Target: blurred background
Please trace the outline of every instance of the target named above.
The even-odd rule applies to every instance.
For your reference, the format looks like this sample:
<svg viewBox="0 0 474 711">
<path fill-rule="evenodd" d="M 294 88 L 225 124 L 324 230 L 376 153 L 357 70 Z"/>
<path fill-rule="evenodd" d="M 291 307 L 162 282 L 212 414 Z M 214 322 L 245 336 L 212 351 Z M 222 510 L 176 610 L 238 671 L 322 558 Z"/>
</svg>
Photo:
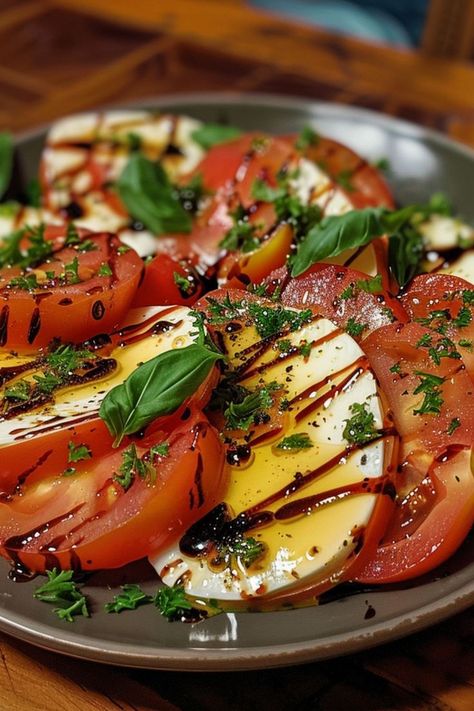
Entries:
<svg viewBox="0 0 474 711">
<path fill-rule="evenodd" d="M 393 114 L 442 130 L 465 142 L 474 144 L 474 1 L 465 0 L 133 0 L 0 0 L 0 125 L 18 131 L 48 121 L 60 115 L 94 106 L 171 93 L 214 90 L 271 92 L 360 105 Z"/>
</svg>

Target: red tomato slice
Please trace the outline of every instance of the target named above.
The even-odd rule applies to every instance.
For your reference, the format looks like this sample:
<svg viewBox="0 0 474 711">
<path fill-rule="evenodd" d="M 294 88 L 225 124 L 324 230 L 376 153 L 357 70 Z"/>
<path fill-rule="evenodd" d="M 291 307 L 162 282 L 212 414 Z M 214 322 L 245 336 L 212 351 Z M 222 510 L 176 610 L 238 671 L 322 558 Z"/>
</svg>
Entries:
<svg viewBox="0 0 474 711">
<path fill-rule="evenodd" d="M 178 261 L 163 253 L 158 255 L 146 265 L 143 279 L 134 297 L 133 306 L 172 305 L 191 305 L 201 296 L 203 289 L 203 283 L 196 271 L 190 264 Z"/>
<path fill-rule="evenodd" d="M 374 556 L 355 578 L 359 582 L 372 584 L 395 583 L 425 574 L 445 561 L 454 553 L 470 531 L 474 522 L 474 480 L 471 450 L 465 449 L 445 461 L 435 462 L 429 472 L 417 486 L 412 489 L 398 505 L 395 515 Z"/>
<path fill-rule="evenodd" d="M 405 311 L 398 301 L 383 289 L 378 293 L 369 293 L 358 286 L 358 283 L 367 284 L 367 274 L 342 266 L 326 264 L 316 264 L 296 278 L 290 278 L 286 267 L 271 274 L 266 281 L 274 286 L 281 286 L 281 300 L 285 305 L 300 308 L 310 307 L 338 325 L 347 330 L 358 340 L 365 338 L 372 332 L 394 320 L 405 322 L 407 318 Z"/>
<path fill-rule="evenodd" d="M 150 456 L 150 448 L 166 441 L 169 446 L 168 456 L 155 455 L 151 469 L 144 478 L 135 474 L 128 489 L 114 479 L 124 462 L 124 446 L 101 457 L 78 462 L 74 473 L 67 477 L 55 468 L 35 481 L 26 481 L 19 495 L 15 495 L 6 503 L 0 504 L 0 533 L 1 553 L 18 565 L 39 573 L 54 567 L 90 570 L 118 567 L 148 555 L 169 541 L 186 526 L 190 525 L 216 504 L 222 493 L 223 452 L 218 435 L 200 411 L 187 409 L 176 429 L 160 431 L 135 442 L 137 457 Z M 66 459 L 63 470 L 69 466 Z"/>
<path fill-rule="evenodd" d="M 97 333 L 110 331 L 119 325 L 130 305 L 139 283 L 143 267 L 142 261 L 132 249 L 122 252 L 119 239 L 108 233 L 92 233 L 86 230 L 78 230 L 80 242 L 73 246 L 64 246 L 66 236 L 65 227 L 47 227 L 44 236 L 45 242 L 53 243 L 53 253 L 46 260 L 42 260 L 32 269 L 22 270 L 18 267 L 6 267 L 0 270 L 0 345 L 12 349 L 30 350 L 45 346 L 59 336 L 65 342 L 79 342 Z M 22 246 L 26 249 L 33 244 L 28 234 Z M 27 279 L 33 279 L 32 285 L 27 283 Z"/>
<path fill-rule="evenodd" d="M 448 558 L 461 543 L 474 523 L 474 480 L 472 468 L 471 450 L 474 439 L 474 386 L 461 360 L 445 357 L 437 364 L 430 356 L 427 348 L 420 343 L 433 332 L 415 323 L 386 326 L 370 335 L 364 342 L 363 346 L 386 399 L 396 427 L 401 436 L 401 453 L 396 483 L 397 499 L 395 512 L 376 554 L 357 579 L 364 582 L 380 583 L 395 582 L 420 575 L 432 569 Z"/>
<path fill-rule="evenodd" d="M 452 341 L 462 358 L 470 375 L 474 380 L 474 288 L 472 284 L 459 277 L 441 274 L 424 274 L 416 277 L 411 283 L 407 293 L 402 297 L 402 302 L 411 318 L 428 326 L 433 332 L 433 341 L 440 343 L 440 350 L 443 350 L 443 337 Z"/>
<path fill-rule="evenodd" d="M 314 162 L 332 178 L 342 188 L 357 209 L 370 206 L 385 206 L 391 208 L 395 206 L 391 191 L 381 172 L 348 147 L 330 138 L 318 136 L 316 141 L 302 151 L 304 157 Z M 297 135 L 284 137 L 288 142 L 295 143 Z"/>
</svg>

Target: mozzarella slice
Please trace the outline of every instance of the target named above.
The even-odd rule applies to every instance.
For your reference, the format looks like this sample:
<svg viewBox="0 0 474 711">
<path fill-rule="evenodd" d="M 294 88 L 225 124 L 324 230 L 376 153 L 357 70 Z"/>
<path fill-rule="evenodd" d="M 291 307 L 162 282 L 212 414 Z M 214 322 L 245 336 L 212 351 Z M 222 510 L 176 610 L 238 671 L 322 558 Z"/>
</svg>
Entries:
<svg viewBox="0 0 474 711">
<path fill-rule="evenodd" d="M 193 324 L 194 317 L 186 307 L 148 307 L 150 308 L 132 309 L 122 327 L 123 337 L 118 333 L 115 337 L 117 346 L 103 356 L 117 360 L 117 366 L 113 372 L 98 380 L 82 385 L 62 389 L 55 392 L 55 402 L 30 412 L 20 414 L 13 420 L 0 420 L 0 446 L 14 443 L 18 438 L 23 439 L 41 435 L 42 431 L 49 428 L 55 423 L 62 428 L 69 426 L 79 419 L 97 414 L 101 403 L 106 393 L 127 378 L 139 364 L 153 358 L 159 354 L 174 348 L 180 348 L 191 344 L 193 340 L 190 333 L 196 330 Z M 19 356 L 10 353 L 0 352 L 0 368 L 16 366 L 31 361 L 31 357 Z M 30 380 L 38 370 L 19 376 Z M 7 385 L 11 385 L 16 381 L 9 381 Z M 160 322 L 165 328 L 159 327 Z M 99 349 L 98 354 L 103 355 Z"/>
<path fill-rule="evenodd" d="M 233 522 L 228 530 L 260 512 L 266 519 L 265 525 L 251 527 L 244 535 L 263 547 L 264 554 L 246 567 L 245 558 L 236 554 L 223 560 L 214 547 L 208 557 L 190 555 L 186 535 L 165 550 L 159 551 L 149 559 L 166 585 L 184 584 L 187 593 L 197 597 L 234 601 L 282 593 L 329 578 L 336 584 L 342 564 L 355 554 L 361 532 L 371 520 L 378 494 L 369 491 L 371 484 L 379 483 L 384 473 L 385 439 L 374 440 L 361 448 L 350 449 L 344 435 L 347 422 L 353 417 L 353 403 L 361 404 L 373 417 L 373 427 L 382 428 L 382 415 L 374 377 L 358 344 L 328 320 L 319 319 L 277 339 L 272 346 L 261 351 L 262 343 L 252 326 L 233 331 L 224 339 L 229 359 L 241 369 L 239 383 L 253 391 L 276 381 L 283 385 L 289 402 L 284 429 L 252 446 L 250 458 L 239 466 L 227 465 L 228 486 L 222 506 Z M 295 347 L 304 342 L 313 344 L 309 356 L 282 354 L 277 344 L 286 339 Z M 290 435 L 305 435 L 313 446 L 303 449 L 282 449 L 277 446 Z M 323 499 L 326 495 L 332 503 L 317 506 L 318 496 Z M 351 487 L 358 491 L 355 495 L 334 492 L 351 491 Z M 294 484 L 304 480 L 303 485 L 293 490 Z"/>
<path fill-rule="evenodd" d="M 422 234 L 426 249 L 436 251 L 446 251 L 458 247 L 463 243 L 474 245 L 474 229 L 460 220 L 452 217 L 437 214 L 433 214 L 425 221 L 418 226 L 418 230 Z"/>
<path fill-rule="evenodd" d="M 471 249 L 464 252 L 447 267 L 438 271 L 441 274 L 448 274 L 462 278 L 474 284 L 474 249 Z"/>
</svg>

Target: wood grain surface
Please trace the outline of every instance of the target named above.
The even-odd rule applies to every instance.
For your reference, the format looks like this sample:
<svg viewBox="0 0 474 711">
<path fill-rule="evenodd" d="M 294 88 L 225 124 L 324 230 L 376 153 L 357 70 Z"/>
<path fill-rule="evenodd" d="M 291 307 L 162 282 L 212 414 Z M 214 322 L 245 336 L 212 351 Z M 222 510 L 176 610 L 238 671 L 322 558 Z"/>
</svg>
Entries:
<svg viewBox="0 0 474 711">
<path fill-rule="evenodd" d="M 474 146 L 474 66 L 465 61 L 440 58 L 369 44 L 298 25 L 252 10 L 235 0 L 0 0 L 0 127 L 18 131 L 94 105 L 191 90 L 227 90 L 276 92 L 365 106 L 436 128 Z M 202 675 L 130 670 L 68 659 L 0 635 L 0 711 L 174 710 L 195 711 L 271 709 L 336 711 L 341 710 L 470 711 L 474 709 L 474 614 L 469 611 L 431 629 L 395 643 L 342 659 L 281 670 Z"/>
</svg>

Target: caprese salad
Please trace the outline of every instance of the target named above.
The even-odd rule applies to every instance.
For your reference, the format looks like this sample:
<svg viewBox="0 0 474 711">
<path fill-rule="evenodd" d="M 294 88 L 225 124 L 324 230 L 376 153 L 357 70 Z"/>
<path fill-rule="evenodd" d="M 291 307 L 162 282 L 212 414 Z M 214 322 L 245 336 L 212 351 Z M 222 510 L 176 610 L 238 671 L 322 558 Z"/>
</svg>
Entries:
<svg viewBox="0 0 474 711">
<path fill-rule="evenodd" d="M 13 581 L 47 575 L 34 596 L 53 605 L 60 619 L 89 614 L 86 574 L 148 558 L 161 580 L 156 596 L 146 595 L 138 583 L 125 585 L 107 606 L 108 613 L 154 603 L 169 619 L 197 620 L 222 610 L 277 609 L 316 603 L 323 592 L 346 581 L 382 586 L 416 578 L 448 560 L 469 533 L 474 521 L 474 230 L 455 216 L 446 197 L 436 194 L 426 203 L 397 207 L 382 172 L 347 147 L 307 127 L 298 135 L 275 136 L 143 110 L 73 115 L 54 124 L 48 133 L 37 176 L 21 200 L 5 199 L 0 206 L 0 554 L 10 562 Z M 9 135 L 0 135 L 0 187 L 8 194 L 13 149 Z"/>
</svg>

